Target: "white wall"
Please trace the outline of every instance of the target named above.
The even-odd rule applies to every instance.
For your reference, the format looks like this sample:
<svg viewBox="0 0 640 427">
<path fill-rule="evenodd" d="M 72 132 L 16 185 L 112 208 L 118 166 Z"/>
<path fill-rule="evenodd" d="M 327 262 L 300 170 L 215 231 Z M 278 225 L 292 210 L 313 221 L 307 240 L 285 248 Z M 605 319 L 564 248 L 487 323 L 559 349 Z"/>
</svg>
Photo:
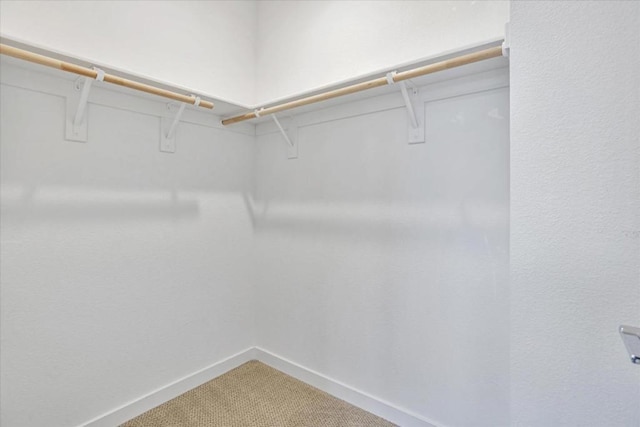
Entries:
<svg viewBox="0 0 640 427">
<path fill-rule="evenodd" d="M 509 2 L 504 1 L 258 1 L 257 66 L 255 102 L 260 104 L 295 95 L 403 63 L 417 60 L 469 45 L 504 36 L 504 25 L 508 20 Z"/>
<path fill-rule="evenodd" d="M 511 414 L 513 426 L 640 426 L 640 368 L 630 363 L 616 327 L 621 324 L 640 325 L 640 138 L 640 2 L 513 2 L 511 17 L 512 43 L 511 71 Z"/>
<path fill-rule="evenodd" d="M 83 143 L 64 141 L 65 99 L 55 92 L 71 85 L 70 81 L 3 66 L 1 93 L 1 235 L 1 425 L 6 426 L 76 426 L 253 345 L 252 288 L 246 266 L 251 252 L 252 230 L 243 197 L 250 189 L 253 136 L 182 122 L 179 128 L 176 154 L 159 153 L 159 118 L 150 114 L 149 104 L 161 111 L 165 104 L 146 100 L 138 113 L 99 104 L 89 103 L 89 142 Z M 141 103 L 140 98 L 111 93 L 110 97 L 130 109 Z M 22 81 L 30 90 L 12 86 Z M 99 95 L 100 89 L 92 89 L 92 97 Z"/>
<path fill-rule="evenodd" d="M 269 122 L 258 126 L 256 153 L 256 258 L 257 344 L 266 350 L 444 426 L 503 426 L 508 424 L 508 206 L 509 200 L 508 96 L 508 77 L 504 69 L 476 77 L 432 86 L 422 92 L 434 98 L 426 104 L 427 144 L 407 145 L 407 114 L 397 93 L 298 116 L 299 159 L 287 161 L 285 143 Z M 490 89 L 487 80 L 504 87 L 466 95 L 459 88 Z"/>
<path fill-rule="evenodd" d="M 155 80 L 188 88 L 199 94 L 203 94 L 242 105 L 254 103 L 255 59 L 254 51 L 257 26 L 257 9 L 254 1 L 1 1 L 0 6 L 0 30 L 2 34 L 65 53 Z"/>
<path fill-rule="evenodd" d="M 2 425 L 75 425 L 254 344 L 253 330 L 266 349 L 444 425 L 623 426 L 640 424 L 640 370 L 629 362 L 616 329 L 620 323 L 640 325 L 640 187 L 639 2 L 513 2 L 511 17 L 511 233 L 507 216 L 509 171 L 505 135 L 495 138 L 496 151 L 489 150 L 490 139 L 465 139 L 449 124 L 473 116 L 485 136 L 496 130 L 476 114 L 458 115 L 456 100 L 428 104 L 441 120 L 432 120 L 433 144 L 406 146 L 406 113 L 397 107 L 366 114 L 353 105 L 339 110 L 350 119 L 309 122 L 300 129 L 300 160 L 286 161 L 282 139 L 263 124 L 253 160 L 252 136 L 189 124 L 181 124 L 177 154 L 158 154 L 158 117 L 91 103 L 88 144 L 63 141 L 64 98 L 2 84 L 1 146 L 1 270 Z M 278 98 L 502 34 L 509 4 L 500 2 L 435 3 L 269 2 L 248 2 L 145 2 L 0 2 L 1 32 L 165 81 L 186 85 L 242 103 Z M 251 170 L 258 190 L 253 219 L 248 217 L 242 195 L 250 191 Z M 253 275 L 247 267 L 254 243 L 258 256 Z M 498 116 L 507 117 L 503 97 L 495 100 Z M 259 92 L 253 91 L 251 70 L 258 71 Z M 254 294 L 258 303 L 254 326 L 250 306 Z M 138 29 L 142 12 L 146 15 L 143 32 Z M 178 60 L 168 62 L 166 46 Z"/>
</svg>

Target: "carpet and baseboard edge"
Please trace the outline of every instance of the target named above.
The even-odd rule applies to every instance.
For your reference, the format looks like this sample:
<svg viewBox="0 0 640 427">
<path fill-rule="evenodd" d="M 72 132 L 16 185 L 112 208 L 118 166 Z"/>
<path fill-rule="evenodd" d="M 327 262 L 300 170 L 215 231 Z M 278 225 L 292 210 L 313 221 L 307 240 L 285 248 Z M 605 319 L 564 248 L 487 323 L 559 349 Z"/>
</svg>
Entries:
<svg viewBox="0 0 640 427">
<path fill-rule="evenodd" d="M 403 427 L 438 427 L 437 423 L 342 383 L 317 372 L 313 371 L 262 348 L 252 347 L 229 357 L 171 383 L 124 405 L 95 418 L 81 425 L 83 427 L 111 427 L 119 425 L 151 409 L 223 374 L 251 360 L 257 360 L 267 365 L 360 408 L 390 421 Z"/>
</svg>

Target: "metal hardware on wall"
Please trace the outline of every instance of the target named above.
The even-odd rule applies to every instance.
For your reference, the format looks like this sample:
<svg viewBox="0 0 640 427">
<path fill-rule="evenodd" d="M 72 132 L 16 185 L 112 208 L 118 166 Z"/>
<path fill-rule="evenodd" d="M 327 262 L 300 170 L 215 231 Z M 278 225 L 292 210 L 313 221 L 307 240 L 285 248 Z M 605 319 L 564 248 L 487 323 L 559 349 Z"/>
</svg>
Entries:
<svg viewBox="0 0 640 427">
<path fill-rule="evenodd" d="M 287 153 L 288 159 L 294 159 L 298 158 L 298 146 L 297 142 L 298 138 L 298 128 L 294 125 L 292 120 L 288 128 L 289 132 L 288 134 L 280 123 L 278 119 L 273 113 L 272 118 L 286 142 L 287 142 Z"/>
<path fill-rule="evenodd" d="M 625 325 L 619 326 L 619 331 L 629 355 L 631 362 L 640 365 L 640 328 Z"/>
<path fill-rule="evenodd" d="M 420 100 L 418 88 L 414 87 L 409 90 L 405 81 L 395 82 L 393 77 L 398 73 L 395 71 L 387 73 L 386 78 L 389 85 L 399 85 L 407 111 L 409 120 L 408 133 L 408 144 L 425 143 L 424 111 L 424 102 Z"/>
<path fill-rule="evenodd" d="M 72 141 L 87 142 L 88 136 L 88 126 L 87 111 L 88 99 L 91 89 L 93 81 L 103 81 L 105 74 L 103 70 L 94 67 L 93 69 L 97 72 L 95 79 L 90 77 L 81 77 L 75 80 L 73 90 L 66 100 L 66 113 L 65 138 Z"/>
<path fill-rule="evenodd" d="M 511 56 L 510 55 L 510 33 L 509 22 L 505 23 L 505 37 L 502 43 L 502 56 L 507 57 Z"/>
<path fill-rule="evenodd" d="M 172 121 L 169 117 L 162 117 L 160 127 L 160 152 L 175 153 L 176 149 L 176 135 L 177 127 L 186 107 L 186 103 L 181 103 Z M 200 97 L 195 96 L 194 106 L 200 106 Z M 168 103 L 167 106 L 167 110 L 171 111 L 175 108 L 175 104 Z"/>
</svg>

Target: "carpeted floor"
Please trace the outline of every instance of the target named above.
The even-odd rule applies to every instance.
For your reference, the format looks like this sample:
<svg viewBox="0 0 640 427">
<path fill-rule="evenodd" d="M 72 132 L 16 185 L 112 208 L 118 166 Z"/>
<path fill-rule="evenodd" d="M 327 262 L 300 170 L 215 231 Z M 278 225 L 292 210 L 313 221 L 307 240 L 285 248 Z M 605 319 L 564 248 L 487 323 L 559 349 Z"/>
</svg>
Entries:
<svg viewBox="0 0 640 427">
<path fill-rule="evenodd" d="M 122 427 L 206 427 L 213 426 L 236 427 L 346 427 L 365 426 L 369 427 L 394 426 L 394 424 L 349 404 L 266 365 L 257 361 L 251 361 L 235 369 L 147 412 L 125 423 Z"/>
</svg>

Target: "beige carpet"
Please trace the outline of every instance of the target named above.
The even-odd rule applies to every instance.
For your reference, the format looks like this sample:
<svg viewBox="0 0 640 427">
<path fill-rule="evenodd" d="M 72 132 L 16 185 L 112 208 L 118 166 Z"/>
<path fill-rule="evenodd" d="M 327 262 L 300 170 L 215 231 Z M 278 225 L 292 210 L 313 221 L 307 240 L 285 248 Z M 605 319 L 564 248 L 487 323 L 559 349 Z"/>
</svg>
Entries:
<svg viewBox="0 0 640 427">
<path fill-rule="evenodd" d="M 207 426 L 242 427 L 278 427 L 325 426 L 329 427 L 354 426 L 394 426 L 394 424 L 336 398 L 257 361 L 251 361 L 239 367 L 143 414 L 125 423 L 122 427 L 203 427 Z"/>
</svg>

